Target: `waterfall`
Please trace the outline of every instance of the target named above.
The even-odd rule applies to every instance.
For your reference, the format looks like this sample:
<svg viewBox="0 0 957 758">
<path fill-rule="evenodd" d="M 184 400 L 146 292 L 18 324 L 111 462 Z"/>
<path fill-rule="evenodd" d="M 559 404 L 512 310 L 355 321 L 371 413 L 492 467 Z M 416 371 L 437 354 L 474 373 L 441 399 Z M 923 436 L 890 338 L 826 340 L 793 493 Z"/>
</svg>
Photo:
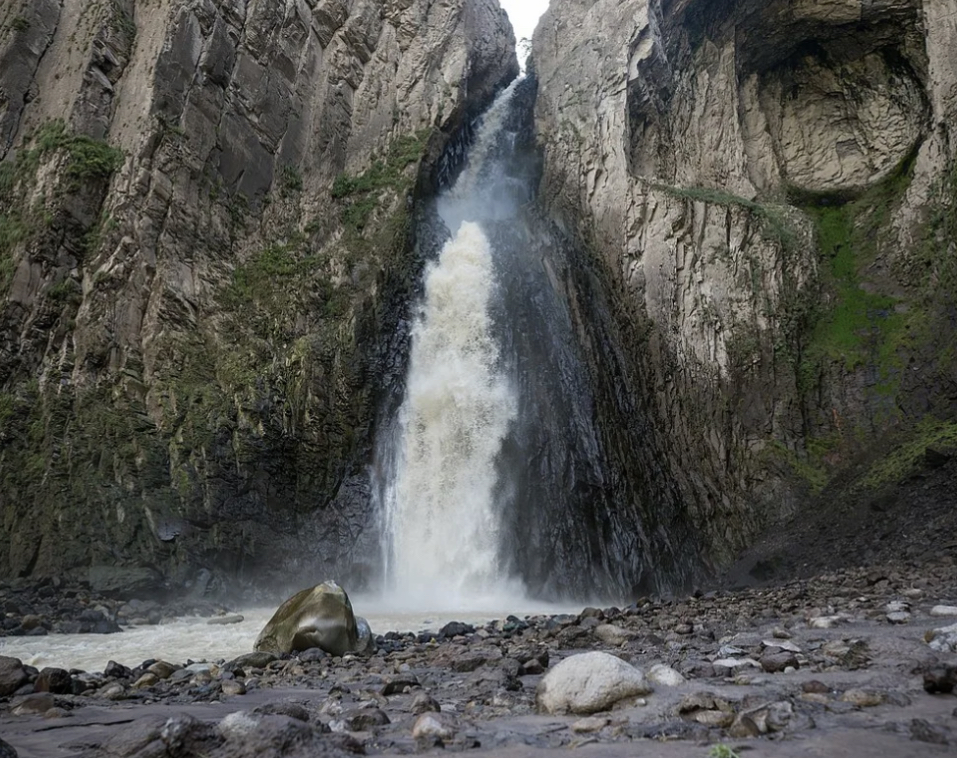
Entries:
<svg viewBox="0 0 957 758">
<path fill-rule="evenodd" d="M 481 224 L 510 213 L 507 193 L 501 192 L 492 159 L 518 80 L 503 92 L 485 115 L 467 164 L 456 184 L 437 202 L 440 216 L 453 235 L 425 275 L 425 294 L 412 334 L 412 347 L 405 397 L 399 412 L 398 434 L 388 442 L 394 449 L 381 456 L 393 462 L 384 494 L 385 564 L 390 591 L 409 607 L 473 608 L 501 604 L 522 594 L 519 584 L 509 579 L 501 558 L 502 502 L 497 502 L 498 478 L 496 460 L 517 413 L 515 389 L 504 372 L 499 349 L 493 336 L 491 309 L 496 288 L 493 250 Z"/>
</svg>

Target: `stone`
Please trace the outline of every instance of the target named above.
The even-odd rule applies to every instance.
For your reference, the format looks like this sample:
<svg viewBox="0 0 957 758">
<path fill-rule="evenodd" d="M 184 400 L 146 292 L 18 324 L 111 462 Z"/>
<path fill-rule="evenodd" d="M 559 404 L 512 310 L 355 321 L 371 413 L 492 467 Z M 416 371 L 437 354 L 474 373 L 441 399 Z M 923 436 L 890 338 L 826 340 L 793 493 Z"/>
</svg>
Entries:
<svg viewBox="0 0 957 758">
<path fill-rule="evenodd" d="M 687 682 L 686 678 L 680 673 L 671 667 L 663 664 L 655 664 L 647 671 L 647 679 L 653 684 L 668 687 L 675 687 Z"/>
<path fill-rule="evenodd" d="M 12 746 L 1 738 L 0 739 L 0 758 L 18 758 L 18 751 Z"/>
<path fill-rule="evenodd" d="M 796 644 L 785 639 L 776 639 L 772 640 L 766 640 L 761 643 L 767 648 L 768 648 L 773 652 L 779 650 L 797 654 L 802 652 L 802 649 Z"/>
<path fill-rule="evenodd" d="M 413 739 L 431 741 L 437 740 L 442 741 L 450 740 L 455 736 L 457 727 L 455 719 L 449 714 L 430 712 L 425 712 L 418 717 L 413 726 L 412 733 Z"/>
<path fill-rule="evenodd" d="M 376 708 L 364 708 L 350 711 L 342 715 L 342 720 L 348 730 L 353 732 L 364 731 L 369 731 L 379 727 L 389 725 L 391 721 L 386 713 L 380 709 Z"/>
<path fill-rule="evenodd" d="M 720 658 L 712 663 L 717 676 L 727 677 L 736 675 L 742 671 L 752 669 L 761 669 L 761 664 L 750 658 Z"/>
<path fill-rule="evenodd" d="M 949 665 L 936 663 L 928 665 L 923 671 L 922 674 L 924 690 L 929 694 L 949 694 L 953 692 L 957 689 L 957 665 Z"/>
<path fill-rule="evenodd" d="M 886 698 L 882 693 L 870 690 L 855 688 L 845 691 L 842 695 L 840 700 L 858 707 L 874 707 L 883 704 Z"/>
<path fill-rule="evenodd" d="M 419 714 L 427 712 L 437 712 L 441 711 L 440 704 L 426 692 L 419 692 L 413 699 L 410 709 L 413 714 Z"/>
<path fill-rule="evenodd" d="M 336 582 L 326 582 L 297 593 L 282 604 L 261 632 L 254 645 L 255 651 L 273 653 L 278 655 L 318 647 L 333 655 L 340 656 L 357 650 L 359 639 L 356 620 L 347 594 Z"/>
<path fill-rule="evenodd" d="M 0 655 L 0 697 L 5 697 L 14 693 L 22 686 L 27 683 L 29 678 L 20 660 L 15 658 Z"/>
<path fill-rule="evenodd" d="M 760 660 L 760 664 L 763 670 L 768 673 L 779 673 L 784 671 L 789 668 L 796 669 L 800 666 L 798 660 L 794 653 L 785 651 L 774 653 L 768 653 L 762 656 Z"/>
<path fill-rule="evenodd" d="M 147 668 L 147 671 L 155 675 L 158 679 L 163 680 L 170 678 L 175 671 L 182 667 L 163 661 L 156 661 Z"/>
<path fill-rule="evenodd" d="M 607 645 L 614 646 L 619 646 L 632 639 L 634 635 L 626 630 L 611 624 L 601 624 L 593 630 L 595 636 Z"/>
<path fill-rule="evenodd" d="M 47 692 L 55 694 L 72 694 L 72 678 L 68 671 L 58 668 L 48 667 L 41 670 L 34 684 L 34 690 L 37 692 Z"/>
<path fill-rule="evenodd" d="M 236 680 L 225 680 L 221 682 L 221 690 L 224 696 L 237 696 L 246 694 L 246 688 L 244 683 Z"/>
<path fill-rule="evenodd" d="M 226 664 L 225 670 L 248 669 L 263 669 L 271 663 L 279 659 L 277 655 L 271 652 L 262 651 L 258 651 L 240 656 Z"/>
<path fill-rule="evenodd" d="M 146 672 L 135 681 L 132 686 L 136 689 L 142 689 L 154 686 L 161 681 L 157 675 L 150 672 Z"/>
<path fill-rule="evenodd" d="M 617 657 L 601 652 L 591 652 L 572 656 L 561 661 L 550 670 L 538 685 L 536 696 L 537 707 L 545 713 L 554 714 L 571 713 L 588 715 L 609 709 L 616 703 L 625 699 L 648 694 L 653 690 L 639 670 Z"/>
<path fill-rule="evenodd" d="M 932 649 L 938 652 L 951 653 L 957 652 L 957 624 L 949 626 L 935 629 L 928 632 L 925 636 L 926 641 Z"/>
<path fill-rule="evenodd" d="M 456 621 L 452 621 L 443 626 L 439 632 L 438 638 L 442 639 L 451 638 L 457 636 L 463 636 L 475 633 L 475 627 L 471 625 Z"/>
<path fill-rule="evenodd" d="M 408 673 L 395 676 L 380 689 L 380 693 L 386 697 L 404 692 L 408 689 L 418 688 L 420 684 L 418 679 L 414 674 Z"/>
<path fill-rule="evenodd" d="M 839 616 L 822 616 L 811 618 L 808 623 L 809 627 L 813 629 L 829 629 L 835 627 L 844 620 Z"/>
<path fill-rule="evenodd" d="M 938 605 L 931 608 L 930 613 L 931 616 L 940 617 L 957 617 L 957 606 L 943 605 Z"/>
<path fill-rule="evenodd" d="M 886 614 L 887 621 L 892 624 L 907 624 L 911 617 L 910 613 L 906 611 L 899 611 Z"/>
<path fill-rule="evenodd" d="M 133 674 L 131 669 L 123 665 L 111 660 L 108 663 L 104 671 L 104 675 L 109 678 L 131 678 Z"/>
<path fill-rule="evenodd" d="M 914 718 L 910 724 L 910 735 L 913 740 L 930 744 L 947 745 L 951 743 L 951 736 L 950 731 L 942 727 L 930 723 L 924 719 Z"/>
</svg>

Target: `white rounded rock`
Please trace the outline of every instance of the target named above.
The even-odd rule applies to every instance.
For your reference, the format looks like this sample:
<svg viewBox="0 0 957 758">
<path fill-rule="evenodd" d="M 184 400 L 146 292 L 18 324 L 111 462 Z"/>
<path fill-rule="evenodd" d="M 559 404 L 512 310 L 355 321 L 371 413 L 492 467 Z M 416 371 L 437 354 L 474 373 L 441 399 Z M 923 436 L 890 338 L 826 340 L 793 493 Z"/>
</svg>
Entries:
<svg viewBox="0 0 957 758">
<path fill-rule="evenodd" d="M 539 684 L 537 691 L 537 703 L 540 710 L 550 714 L 574 713 L 586 715 L 609 709 L 617 702 L 629 698 L 648 694 L 653 691 L 641 671 L 615 656 L 601 652 L 591 652 L 570 656 L 552 668 Z"/>
<path fill-rule="evenodd" d="M 686 678 L 676 670 L 669 666 L 662 664 L 655 664 L 649 669 L 647 677 L 649 681 L 655 684 L 668 687 L 676 687 L 686 682 Z"/>
</svg>

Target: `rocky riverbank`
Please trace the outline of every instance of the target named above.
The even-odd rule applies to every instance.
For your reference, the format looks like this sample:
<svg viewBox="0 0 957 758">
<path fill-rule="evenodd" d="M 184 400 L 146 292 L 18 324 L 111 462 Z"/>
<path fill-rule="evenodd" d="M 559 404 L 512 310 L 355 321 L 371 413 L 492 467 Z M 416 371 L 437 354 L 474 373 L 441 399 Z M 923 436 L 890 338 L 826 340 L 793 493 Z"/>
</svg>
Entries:
<svg viewBox="0 0 957 758">
<path fill-rule="evenodd" d="M 397 754 L 444 749 L 531 755 L 574 747 L 609 755 L 692 756 L 744 754 L 753 756 L 842 755 L 928 756 L 949 754 L 957 744 L 957 569 L 951 556 L 932 561 L 842 570 L 766 588 L 710 593 L 673 600 L 644 599 L 627 608 L 585 609 L 578 615 L 513 617 L 477 628 L 456 622 L 432 633 L 379 635 L 375 655 L 333 657 L 315 649 L 287 658 L 259 652 L 228 661 L 194 663 L 190 660 L 112 663 L 104 672 L 37 670 L 0 657 L 0 734 L 22 758 L 34 756 L 299 756 L 342 753 Z M 613 683 L 602 679 L 603 666 L 591 666 L 590 681 L 571 685 L 579 695 L 598 692 L 595 702 L 577 702 L 569 714 L 541 695 L 543 678 L 560 678 L 557 663 L 593 650 L 611 654 L 637 668 L 642 684 L 614 703 L 601 701 Z"/>
</svg>

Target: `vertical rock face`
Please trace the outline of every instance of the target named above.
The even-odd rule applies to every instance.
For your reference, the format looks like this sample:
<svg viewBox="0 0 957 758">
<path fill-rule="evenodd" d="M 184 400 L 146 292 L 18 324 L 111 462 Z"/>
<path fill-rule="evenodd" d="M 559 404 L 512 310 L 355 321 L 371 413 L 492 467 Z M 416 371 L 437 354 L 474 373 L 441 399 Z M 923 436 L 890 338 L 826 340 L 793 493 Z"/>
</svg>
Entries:
<svg viewBox="0 0 957 758">
<path fill-rule="evenodd" d="M 419 264 L 408 221 L 430 175 L 417 167 L 435 160 L 450 130 L 488 102 L 498 87 L 517 73 L 511 29 L 496 0 L 434 3 L 423 0 L 304 0 L 33 2 L 0 1 L 0 439 L 0 576 L 42 574 L 106 563 L 160 565 L 172 581 L 184 581 L 199 564 L 248 574 L 264 569 L 278 575 L 355 571 L 367 559 L 355 550 L 367 520 L 361 467 L 376 405 L 375 385 L 402 371 L 393 347 Z"/>
<path fill-rule="evenodd" d="M 540 85 L 535 117 L 545 158 L 542 198 L 549 211 L 583 238 L 605 273 L 620 311 L 624 348 L 643 381 L 627 390 L 653 404 L 657 427 L 646 442 L 680 482 L 688 518 L 700 527 L 715 561 L 726 559 L 762 527 L 792 514 L 800 498 L 822 486 L 867 443 L 889 431 L 911 440 L 914 423 L 932 413 L 934 434 L 947 434 L 954 416 L 954 363 L 949 323 L 954 298 L 953 131 L 957 70 L 947 52 L 957 30 L 956 3 L 913 0 L 714 1 L 695 0 L 553 0 L 535 35 L 533 59 Z M 873 469 L 871 484 L 880 485 L 881 472 Z"/>
</svg>

